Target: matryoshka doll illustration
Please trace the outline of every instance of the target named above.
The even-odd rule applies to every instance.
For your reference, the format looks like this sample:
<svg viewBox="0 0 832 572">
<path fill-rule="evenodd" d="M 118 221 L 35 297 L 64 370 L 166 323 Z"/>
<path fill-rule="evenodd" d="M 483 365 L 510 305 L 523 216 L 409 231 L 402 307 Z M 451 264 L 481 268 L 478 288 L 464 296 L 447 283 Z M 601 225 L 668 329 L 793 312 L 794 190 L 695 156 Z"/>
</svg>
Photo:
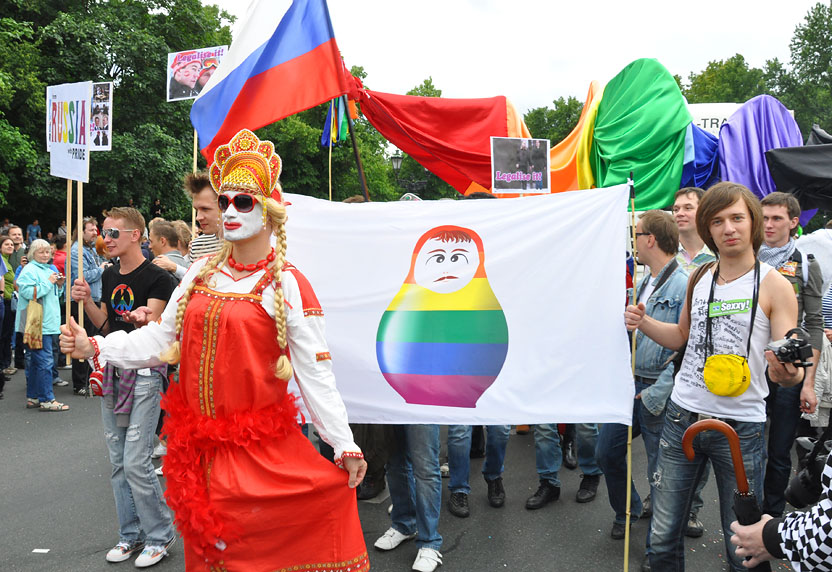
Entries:
<svg viewBox="0 0 832 572">
<path fill-rule="evenodd" d="M 421 236 L 414 249 L 407 278 L 383 315 L 377 334 L 377 359 L 384 378 L 408 403 L 430 405 L 474 408 L 478 400 L 497 378 L 505 361 L 508 348 L 508 329 L 504 313 L 488 281 L 485 271 L 483 240 L 472 230 L 456 226 L 442 226 L 431 229 Z"/>
</svg>

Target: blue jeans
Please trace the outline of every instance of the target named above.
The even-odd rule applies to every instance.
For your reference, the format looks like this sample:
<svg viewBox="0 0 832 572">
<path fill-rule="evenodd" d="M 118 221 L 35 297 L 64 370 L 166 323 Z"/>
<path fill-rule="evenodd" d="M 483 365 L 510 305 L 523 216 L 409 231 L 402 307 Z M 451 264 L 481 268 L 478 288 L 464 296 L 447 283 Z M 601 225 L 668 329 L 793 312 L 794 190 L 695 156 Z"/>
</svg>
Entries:
<svg viewBox="0 0 832 572">
<path fill-rule="evenodd" d="M 553 486 L 560 486 L 558 474 L 562 461 L 562 453 L 560 439 L 557 428 L 557 424 L 537 424 L 534 431 L 535 441 L 536 469 L 540 480 L 549 482 Z M 576 425 L 576 438 L 578 463 L 584 475 L 600 475 L 602 472 L 597 463 L 595 454 L 599 431 L 596 424 L 580 424 Z"/>
<path fill-rule="evenodd" d="M 791 452 L 800 418 L 800 394 L 802 387 L 802 383 L 796 386 L 787 388 L 771 384 L 769 397 L 770 413 L 770 424 L 768 436 L 768 460 L 765 471 L 763 512 L 776 516 L 781 516 L 785 508 L 785 502 L 784 492 L 791 476 Z"/>
<path fill-rule="evenodd" d="M 52 335 L 44 335 L 42 339 L 43 347 L 39 349 L 26 348 L 25 356 L 25 368 L 27 391 L 27 398 L 37 399 L 41 402 L 47 402 L 55 399 L 52 387 L 52 370 L 53 364 Z"/>
<path fill-rule="evenodd" d="M 615 514 L 614 522 L 622 524 L 626 523 L 626 475 L 627 425 L 607 423 L 601 426 L 596 452 L 599 465 L 604 473 L 610 504 Z M 643 404 L 641 400 L 635 398 L 633 408 L 632 436 L 636 437 L 641 434 L 647 455 L 647 475 L 651 493 L 653 477 L 656 471 L 659 443 L 664 423 L 664 412 L 655 417 Z M 642 512 L 642 500 L 631 480 L 632 495 L 631 502 L 631 514 L 637 518 Z M 636 382 L 636 395 L 649 385 Z"/>
<path fill-rule="evenodd" d="M 449 491 L 470 494 L 469 478 L 470 470 L 470 456 L 472 433 L 473 426 L 468 425 L 451 425 L 448 429 L 448 452 L 450 475 Z M 506 448 L 510 433 L 511 425 L 492 425 L 486 427 L 486 459 L 482 469 L 483 476 L 486 480 L 491 481 L 501 476 L 504 469 L 504 463 Z"/>
<path fill-rule="evenodd" d="M 684 454 L 681 444 L 684 431 L 697 420 L 695 414 L 681 408 L 670 399 L 667 405 L 665 422 L 659 447 L 658 464 L 653 484 L 653 516 L 651 522 L 649 556 L 652 569 L 656 572 L 684 572 L 684 533 L 696 484 L 704 471 L 706 459 L 710 458 L 718 491 L 726 554 L 732 571 L 740 572 L 745 570 L 730 541 L 730 523 L 736 519 L 733 509 L 733 502 L 736 479 L 727 438 L 715 431 L 706 431 L 698 434 L 692 443 L 696 455 L 694 461 L 688 461 Z M 764 443 L 764 422 L 735 422 L 735 429 L 738 435 L 750 491 L 761 498 L 766 453 Z"/>
<path fill-rule="evenodd" d="M 424 547 L 440 550 L 442 543 L 442 538 L 438 531 L 438 526 L 441 503 L 441 478 L 439 467 L 440 434 L 438 425 L 399 425 L 394 428 L 398 446 L 389 458 L 386 467 L 388 485 L 393 506 L 391 516 L 393 528 L 403 534 L 417 533 L 416 543 L 419 548 Z"/>
<path fill-rule="evenodd" d="M 127 427 L 118 427 L 114 410 L 107 407 L 105 399 L 101 400 L 102 417 L 107 447 L 112 468 L 111 479 L 119 525 L 119 541 L 132 542 L 143 541 L 150 545 L 164 545 L 174 537 L 171 512 L 164 501 L 162 489 L 155 474 L 151 459 L 155 426 L 159 418 L 162 381 L 162 376 L 154 372 L 149 376 L 139 375 L 135 383 L 132 408 Z"/>
</svg>

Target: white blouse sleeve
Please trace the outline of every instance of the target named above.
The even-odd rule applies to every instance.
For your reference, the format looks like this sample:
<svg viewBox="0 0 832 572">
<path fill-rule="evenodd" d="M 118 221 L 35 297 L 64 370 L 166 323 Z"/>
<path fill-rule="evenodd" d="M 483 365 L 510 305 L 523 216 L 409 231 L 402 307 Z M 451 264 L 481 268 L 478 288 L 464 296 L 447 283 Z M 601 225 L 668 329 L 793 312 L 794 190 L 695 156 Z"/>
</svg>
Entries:
<svg viewBox="0 0 832 572">
<path fill-rule="evenodd" d="M 340 461 L 345 453 L 359 454 L 361 450 L 354 442 L 352 432 L 349 426 L 346 408 L 337 389 L 325 336 L 325 321 L 323 316 L 315 315 L 304 316 L 300 291 L 294 276 L 289 272 L 283 272 L 282 281 L 286 305 L 290 356 L 296 380 L 306 407 L 322 439 L 334 448 L 336 462 Z"/>
<path fill-rule="evenodd" d="M 170 346 L 175 339 L 176 316 L 179 301 L 205 261 L 204 259 L 193 264 L 170 298 L 159 320 L 130 332 L 118 331 L 111 333 L 105 337 L 96 336 L 100 350 L 99 360 L 103 366 L 106 362 L 124 369 L 138 369 L 163 365 L 158 356 Z"/>
</svg>

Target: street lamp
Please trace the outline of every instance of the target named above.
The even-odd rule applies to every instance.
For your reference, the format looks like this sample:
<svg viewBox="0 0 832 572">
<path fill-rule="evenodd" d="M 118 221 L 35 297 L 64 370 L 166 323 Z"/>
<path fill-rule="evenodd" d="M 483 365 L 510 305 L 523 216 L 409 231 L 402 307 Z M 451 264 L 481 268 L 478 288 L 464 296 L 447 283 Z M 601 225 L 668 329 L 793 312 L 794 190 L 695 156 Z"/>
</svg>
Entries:
<svg viewBox="0 0 832 572">
<path fill-rule="evenodd" d="M 400 172 L 403 160 L 403 156 L 398 149 L 391 157 L 391 162 L 397 182 L 400 186 L 410 193 L 425 189 L 429 180 L 430 172 L 426 167 L 425 172 L 426 179 L 421 180 L 411 179 L 404 179 L 400 177 Z"/>
</svg>

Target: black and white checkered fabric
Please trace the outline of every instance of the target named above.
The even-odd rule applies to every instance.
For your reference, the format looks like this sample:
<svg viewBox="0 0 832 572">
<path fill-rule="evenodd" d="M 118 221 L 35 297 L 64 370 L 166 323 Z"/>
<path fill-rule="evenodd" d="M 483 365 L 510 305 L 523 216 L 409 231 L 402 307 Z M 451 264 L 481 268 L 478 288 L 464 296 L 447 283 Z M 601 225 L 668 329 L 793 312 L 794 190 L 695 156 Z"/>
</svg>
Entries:
<svg viewBox="0 0 832 572">
<path fill-rule="evenodd" d="M 823 493 L 819 502 L 804 513 L 793 512 L 786 515 L 778 527 L 778 531 L 781 539 L 781 547 L 786 557 L 790 561 L 795 572 L 815 571 L 820 572 L 832 572 L 832 501 L 829 497 L 832 483 L 832 454 L 826 460 L 821 479 Z"/>
</svg>

